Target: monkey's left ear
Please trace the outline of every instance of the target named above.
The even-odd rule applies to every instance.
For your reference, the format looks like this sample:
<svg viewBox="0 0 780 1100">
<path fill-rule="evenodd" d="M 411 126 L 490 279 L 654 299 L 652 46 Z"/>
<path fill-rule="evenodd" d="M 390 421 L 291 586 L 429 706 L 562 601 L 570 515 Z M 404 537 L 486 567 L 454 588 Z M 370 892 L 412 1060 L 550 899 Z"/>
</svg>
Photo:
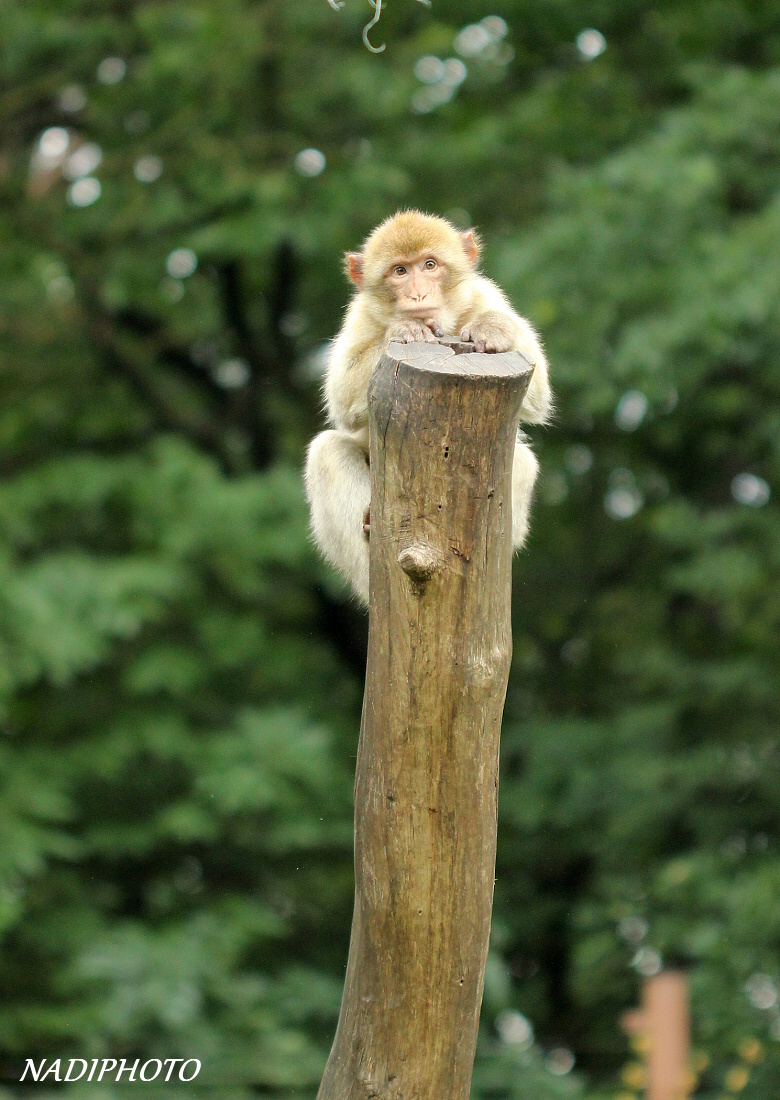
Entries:
<svg viewBox="0 0 780 1100">
<path fill-rule="evenodd" d="M 349 279 L 353 282 L 356 287 L 361 288 L 363 281 L 363 257 L 362 253 L 346 253 L 344 257 L 344 266 Z"/>
<path fill-rule="evenodd" d="M 481 242 L 477 233 L 473 228 L 459 233 L 461 240 L 468 261 L 473 266 L 477 265 L 481 250 Z"/>
</svg>

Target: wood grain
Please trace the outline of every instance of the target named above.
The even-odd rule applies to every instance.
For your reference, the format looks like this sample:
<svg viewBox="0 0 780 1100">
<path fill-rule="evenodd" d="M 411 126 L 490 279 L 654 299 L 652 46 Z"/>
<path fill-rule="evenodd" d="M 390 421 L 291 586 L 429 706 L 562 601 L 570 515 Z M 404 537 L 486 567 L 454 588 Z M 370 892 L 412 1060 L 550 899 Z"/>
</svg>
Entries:
<svg viewBox="0 0 780 1100">
<path fill-rule="evenodd" d="M 519 411 L 532 370 L 521 354 L 456 354 L 453 346 L 390 344 L 369 388 L 371 472 L 370 607 L 367 672 L 355 784 L 355 901 L 348 966 L 338 1028 L 318 1096 L 320 1100 L 468 1100 L 489 939 L 495 863 L 499 736 L 511 655 L 511 469 Z"/>
</svg>

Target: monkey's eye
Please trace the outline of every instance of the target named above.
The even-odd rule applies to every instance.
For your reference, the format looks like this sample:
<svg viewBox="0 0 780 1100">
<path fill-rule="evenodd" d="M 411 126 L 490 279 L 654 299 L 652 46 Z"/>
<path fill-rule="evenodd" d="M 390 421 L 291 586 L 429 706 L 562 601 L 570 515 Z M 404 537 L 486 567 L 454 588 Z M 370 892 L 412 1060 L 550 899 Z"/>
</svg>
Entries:
<svg viewBox="0 0 780 1100">
<path fill-rule="evenodd" d="M 397 276 L 404 276 L 407 272 L 407 268 L 402 265 L 397 265 L 393 270 L 393 274 Z"/>
<path fill-rule="evenodd" d="M 436 261 L 432 258 L 428 258 L 425 263 L 425 268 L 431 270 L 436 269 L 437 265 Z"/>
</svg>

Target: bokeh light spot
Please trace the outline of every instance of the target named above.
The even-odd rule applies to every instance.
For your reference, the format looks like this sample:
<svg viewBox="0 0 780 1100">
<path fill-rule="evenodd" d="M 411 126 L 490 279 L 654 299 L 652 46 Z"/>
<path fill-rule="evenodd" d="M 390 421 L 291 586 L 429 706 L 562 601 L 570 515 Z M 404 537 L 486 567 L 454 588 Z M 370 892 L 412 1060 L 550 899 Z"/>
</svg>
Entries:
<svg viewBox="0 0 780 1100">
<path fill-rule="evenodd" d="M 414 113 L 421 114 L 428 113 L 452 99 L 454 92 L 454 87 L 443 82 L 420 89 L 412 96 L 411 108 Z"/>
<path fill-rule="evenodd" d="M 160 157 L 152 154 L 140 157 L 136 162 L 133 169 L 133 174 L 138 181 L 144 183 L 151 183 L 156 181 L 162 175 L 163 167 L 163 163 Z"/>
<path fill-rule="evenodd" d="M 480 24 L 470 24 L 463 28 L 457 35 L 454 42 L 455 51 L 465 57 L 476 57 L 495 41 L 486 28 Z"/>
<path fill-rule="evenodd" d="M 299 152 L 295 159 L 295 170 L 301 175 L 307 177 L 315 177 L 321 174 L 324 170 L 326 166 L 326 157 L 320 150 L 313 148 L 308 148 Z"/>
<path fill-rule="evenodd" d="M 445 72 L 445 66 L 443 61 L 435 56 L 427 55 L 419 59 L 415 65 L 414 70 L 415 77 L 420 81 L 427 84 L 434 84 L 443 79 Z"/>
<path fill-rule="evenodd" d="M 653 948 L 645 947 L 639 949 L 636 953 L 631 964 L 643 977 L 652 977 L 659 973 L 662 967 L 662 958 L 659 952 Z"/>
<path fill-rule="evenodd" d="M 575 1058 L 573 1054 L 569 1049 L 562 1047 L 557 1047 L 550 1050 L 545 1059 L 545 1065 L 549 1073 L 555 1076 L 564 1076 L 571 1072 L 575 1064 Z"/>
<path fill-rule="evenodd" d="M 756 1008 L 762 1011 L 768 1011 L 774 1009 L 778 1003 L 778 985 L 768 974 L 758 973 L 751 976 L 745 984 L 745 992 L 751 1004 Z"/>
<path fill-rule="evenodd" d="M 198 262 L 196 254 L 190 248 L 177 248 L 168 255 L 166 262 L 166 268 L 170 276 L 179 279 L 184 279 L 189 277 L 195 272 Z"/>
<path fill-rule="evenodd" d="M 604 35 L 598 30 L 591 28 L 587 28 L 580 32 L 577 37 L 576 42 L 577 49 L 580 55 L 584 60 L 589 61 L 593 60 L 605 51 L 607 44 Z"/>
<path fill-rule="evenodd" d="M 624 431 L 632 431 L 637 429 L 644 419 L 648 409 L 648 400 L 642 391 L 632 390 L 624 394 L 617 405 L 614 418 L 617 427 Z"/>
<path fill-rule="evenodd" d="M 457 87 L 465 81 L 468 71 L 466 65 L 458 58 L 449 58 L 444 62 L 443 81 L 453 87 Z"/>
<path fill-rule="evenodd" d="M 743 472 L 734 477 L 731 483 L 731 494 L 734 500 L 738 503 L 752 507 L 761 507 L 769 501 L 771 493 L 768 483 L 762 478 L 749 472 Z"/>
<path fill-rule="evenodd" d="M 593 465 L 593 455 L 591 449 L 582 444 L 573 444 L 567 448 L 564 457 L 564 461 L 567 468 L 571 473 L 577 476 L 581 476 L 589 472 Z"/>
<path fill-rule="evenodd" d="M 80 146 L 68 157 L 63 169 L 63 175 L 70 180 L 80 179 L 93 173 L 101 163 L 103 156 L 100 148 L 97 144 L 89 142 Z"/>
<path fill-rule="evenodd" d="M 108 85 L 112 85 L 121 81 L 125 76 L 127 69 L 126 62 L 121 57 L 112 56 L 103 59 L 98 66 L 96 75 L 99 82 Z"/>
<path fill-rule="evenodd" d="M 250 379 L 250 368 L 244 360 L 239 358 L 231 358 L 219 363 L 214 372 L 214 378 L 218 385 L 225 389 L 238 389 L 244 387 Z"/>
<path fill-rule="evenodd" d="M 630 916 L 622 919 L 618 924 L 617 930 L 620 937 L 630 944 L 636 945 L 644 939 L 649 930 L 648 922 L 642 918 L 634 916 Z"/>
<path fill-rule="evenodd" d="M 64 157 L 69 147 L 70 137 L 68 130 L 62 127 L 50 127 L 41 134 L 38 143 L 38 153 L 45 159 L 51 161 L 58 161 Z"/>
<path fill-rule="evenodd" d="M 67 197 L 70 204 L 76 207 L 86 207 L 91 205 L 98 200 L 101 194 L 101 186 L 99 181 L 93 177 L 85 177 L 74 182 L 70 188 Z"/>
<path fill-rule="evenodd" d="M 495 1022 L 496 1029 L 502 1041 L 508 1045 L 515 1046 L 522 1050 L 530 1049 L 534 1041 L 533 1027 L 528 1019 L 516 1010 L 505 1010 L 498 1015 Z"/>
<path fill-rule="evenodd" d="M 494 15 L 489 15 L 481 20 L 480 25 L 487 33 L 493 41 L 499 41 L 505 37 L 508 32 L 508 26 L 506 22 L 502 17 Z"/>
<path fill-rule="evenodd" d="M 56 101 L 58 109 L 62 112 L 68 114 L 76 113 L 84 108 L 87 103 L 87 95 L 83 88 L 77 84 L 73 84 L 65 87 L 59 92 Z"/>
</svg>

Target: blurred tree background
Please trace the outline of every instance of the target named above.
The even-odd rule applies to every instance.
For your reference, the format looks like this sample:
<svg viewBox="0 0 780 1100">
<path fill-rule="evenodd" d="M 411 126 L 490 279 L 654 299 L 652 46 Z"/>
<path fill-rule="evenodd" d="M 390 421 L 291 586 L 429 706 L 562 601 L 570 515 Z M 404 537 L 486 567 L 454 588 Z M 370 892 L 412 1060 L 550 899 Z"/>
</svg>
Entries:
<svg viewBox="0 0 780 1100">
<path fill-rule="evenodd" d="M 559 408 L 554 426 L 533 436 L 543 467 L 532 538 L 515 566 L 513 666 L 504 726 L 494 930 L 473 1093 L 475 1100 L 634 1097 L 642 1090 L 618 1018 L 636 1000 L 642 976 L 672 964 L 690 973 L 700 1097 L 775 1100 L 780 1092 L 780 643 L 780 4 L 775 0 L 531 0 L 388 2 L 371 40 L 388 48 L 376 57 L 360 43 L 370 6 L 351 0 L 336 14 L 325 0 L 1 0 L 0 17 L 0 1078 L 9 1097 L 26 1057 L 199 1057 L 204 1069 L 192 1084 L 144 1089 L 242 1099 L 314 1097 L 337 1019 L 352 907 L 351 792 L 361 702 L 366 622 L 310 548 L 300 477 L 304 445 L 321 423 L 318 376 L 348 295 L 339 257 L 396 207 L 418 205 L 484 231 L 485 265 L 547 340 Z"/>
</svg>

